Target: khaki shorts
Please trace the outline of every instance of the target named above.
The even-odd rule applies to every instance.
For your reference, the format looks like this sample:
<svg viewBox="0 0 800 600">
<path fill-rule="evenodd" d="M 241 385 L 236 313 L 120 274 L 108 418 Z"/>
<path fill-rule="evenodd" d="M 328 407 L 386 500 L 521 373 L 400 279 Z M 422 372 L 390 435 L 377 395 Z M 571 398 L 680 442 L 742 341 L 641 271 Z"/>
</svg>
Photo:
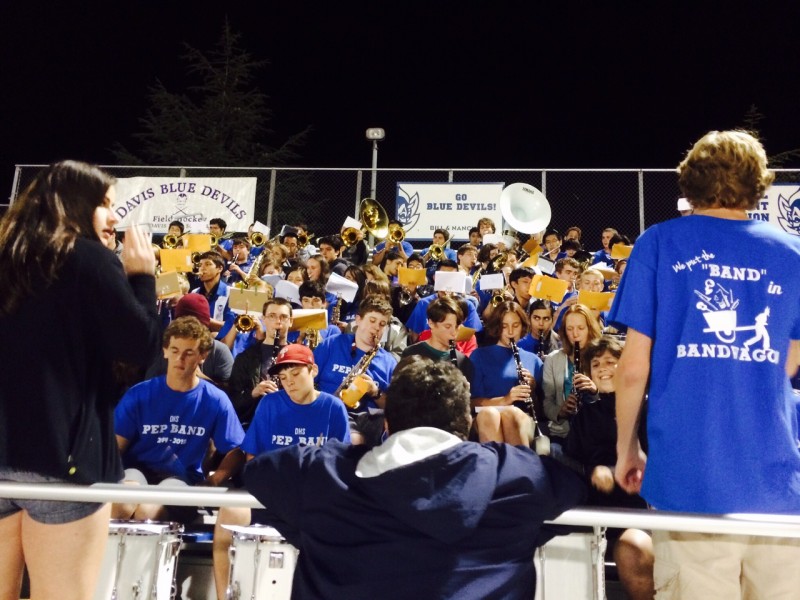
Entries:
<svg viewBox="0 0 800 600">
<path fill-rule="evenodd" d="M 708 600 L 793 600 L 800 597 L 800 539 L 754 536 L 653 531 L 653 539 L 655 559 L 654 580 L 657 600 L 685 600 L 689 599 Z"/>
</svg>

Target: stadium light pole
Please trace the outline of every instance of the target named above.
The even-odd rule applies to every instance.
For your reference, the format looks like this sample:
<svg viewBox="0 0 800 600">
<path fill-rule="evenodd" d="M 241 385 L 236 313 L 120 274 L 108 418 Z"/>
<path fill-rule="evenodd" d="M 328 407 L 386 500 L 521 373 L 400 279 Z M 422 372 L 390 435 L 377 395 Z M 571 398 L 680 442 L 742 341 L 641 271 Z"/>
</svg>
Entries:
<svg viewBox="0 0 800 600">
<path fill-rule="evenodd" d="M 366 139 L 372 141 L 372 159 L 371 182 L 371 186 L 370 197 L 377 200 L 376 195 L 377 166 L 378 154 L 378 142 L 383 140 L 385 137 L 385 131 L 381 128 L 368 128 L 366 131 Z"/>
</svg>

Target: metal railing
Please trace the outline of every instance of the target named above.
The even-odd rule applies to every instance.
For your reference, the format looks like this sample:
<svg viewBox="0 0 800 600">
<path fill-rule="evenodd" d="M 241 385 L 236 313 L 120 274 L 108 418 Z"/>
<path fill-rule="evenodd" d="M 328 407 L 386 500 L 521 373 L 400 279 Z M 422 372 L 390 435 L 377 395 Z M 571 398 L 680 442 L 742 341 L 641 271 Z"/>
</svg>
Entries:
<svg viewBox="0 0 800 600">
<path fill-rule="evenodd" d="M 736 535 L 755 535 L 800 538 L 800 516 L 757 514 L 731 514 L 718 516 L 629 509 L 618 509 L 576 508 L 567 511 L 554 520 L 552 524 L 587 527 L 600 526 L 604 527 L 710 533 Z M 0 482 L 0 498 L 35 499 L 92 502 L 120 502 L 219 507 L 223 506 L 257 508 L 264 507 L 253 496 L 244 491 L 221 488 L 169 488 L 157 486 L 131 486 L 115 484 L 98 484 L 91 486 L 81 486 L 65 484 L 29 484 Z"/>
</svg>

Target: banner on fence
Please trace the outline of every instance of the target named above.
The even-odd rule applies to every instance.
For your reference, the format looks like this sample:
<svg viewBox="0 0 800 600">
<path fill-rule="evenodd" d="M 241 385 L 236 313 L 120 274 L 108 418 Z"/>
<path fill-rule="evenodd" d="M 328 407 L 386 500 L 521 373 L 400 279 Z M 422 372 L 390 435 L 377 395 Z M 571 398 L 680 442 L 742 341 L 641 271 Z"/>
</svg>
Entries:
<svg viewBox="0 0 800 600">
<path fill-rule="evenodd" d="M 166 233 L 171 221 L 183 221 L 187 231 L 204 232 L 208 231 L 208 221 L 213 218 L 221 218 L 226 222 L 228 231 L 246 231 L 253 220 L 257 178 L 196 178 L 133 177 L 117 179 L 116 198 L 113 209 L 120 222 L 118 227 L 123 228 L 135 224 L 148 224 L 153 233 Z"/>
<path fill-rule="evenodd" d="M 765 221 L 788 233 L 795 235 L 800 235 L 800 186 L 793 184 L 775 184 L 767 190 L 764 197 L 760 200 L 756 209 L 748 212 L 748 216 L 752 219 Z"/>
<path fill-rule="evenodd" d="M 505 183 L 426 183 L 398 182 L 396 198 L 396 218 L 403 225 L 408 240 L 431 240 L 434 230 L 443 228 L 449 232 L 452 241 L 468 241 L 470 228 L 477 226 L 479 218 L 487 217 L 493 220 L 499 233 L 502 228 L 502 218 L 498 201 Z"/>
</svg>

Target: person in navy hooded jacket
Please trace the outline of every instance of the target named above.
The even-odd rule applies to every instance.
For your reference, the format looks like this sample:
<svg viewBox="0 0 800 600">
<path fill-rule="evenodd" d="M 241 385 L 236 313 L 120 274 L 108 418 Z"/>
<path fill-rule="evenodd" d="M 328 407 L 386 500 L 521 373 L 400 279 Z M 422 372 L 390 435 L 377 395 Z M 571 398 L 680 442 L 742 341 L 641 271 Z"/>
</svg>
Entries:
<svg viewBox="0 0 800 600">
<path fill-rule="evenodd" d="M 371 449 L 330 440 L 325 446 L 294 446 L 264 454 L 249 462 L 244 473 L 245 487 L 268 508 L 269 522 L 300 550 L 291 598 L 361 599 L 382 598 L 531 599 L 535 590 L 534 550 L 543 542 L 542 521 L 552 519 L 584 499 L 585 487 L 575 474 L 547 457 L 539 457 L 529 448 L 498 443 L 465 442 L 471 423 L 469 385 L 459 370 L 447 363 L 412 355 L 399 363 L 387 392 L 385 415 L 390 435 L 382 445 Z"/>
</svg>

